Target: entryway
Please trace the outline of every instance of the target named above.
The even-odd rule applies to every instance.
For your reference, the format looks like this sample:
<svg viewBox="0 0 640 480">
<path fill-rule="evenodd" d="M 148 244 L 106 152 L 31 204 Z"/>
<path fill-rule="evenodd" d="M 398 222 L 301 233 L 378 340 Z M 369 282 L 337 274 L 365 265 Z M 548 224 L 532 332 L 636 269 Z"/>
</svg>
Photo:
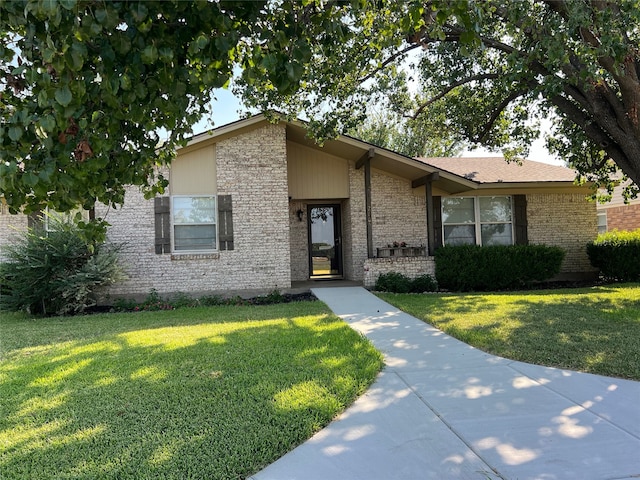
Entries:
<svg viewBox="0 0 640 480">
<path fill-rule="evenodd" d="M 341 221 L 341 210 L 339 204 L 321 204 L 308 205 L 307 215 L 309 238 L 309 270 L 311 279 L 325 279 L 342 278 L 343 274 L 342 255 Z"/>
</svg>

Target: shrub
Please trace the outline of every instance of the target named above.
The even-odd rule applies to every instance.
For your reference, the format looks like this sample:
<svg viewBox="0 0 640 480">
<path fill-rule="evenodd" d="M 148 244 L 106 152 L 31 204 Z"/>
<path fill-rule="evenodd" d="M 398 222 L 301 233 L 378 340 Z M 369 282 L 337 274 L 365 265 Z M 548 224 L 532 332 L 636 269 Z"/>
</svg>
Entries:
<svg viewBox="0 0 640 480">
<path fill-rule="evenodd" d="M 5 261 L 0 266 L 0 308 L 15 311 L 23 310 L 36 315 L 53 315 L 76 314 L 95 304 L 93 293 L 97 287 L 110 284 L 122 278 L 122 274 L 117 262 L 119 247 L 103 244 L 91 231 L 95 226 L 84 229 L 72 220 L 66 220 L 50 215 L 49 222 L 51 229 L 48 233 L 40 228 L 27 230 L 4 250 Z"/>
<path fill-rule="evenodd" d="M 390 272 L 379 275 L 374 288 L 378 291 L 383 291 L 395 293 L 421 293 L 427 291 L 436 291 L 438 286 L 436 281 L 431 275 L 425 274 L 417 277 L 413 280 L 402 274 L 397 272 Z"/>
<path fill-rule="evenodd" d="M 464 245 L 462 246 L 446 246 L 439 249 L 435 252 L 436 271 L 436 278 L 441 288 L 457 291 L 514 289 L 528 286 L 537 281 L 545 281 L 559 273 L 565 253 L 561 248 L 539 245 L 487 246 Z"/>
<path fill-rule="evenodd" d="M 595 267 L 600 269 L 601 273 L 607 280 L 616 281 L 636 281 L 640 280 L 640 229 L 633 231 L 614 231 L 601 234 L 595 240 L 587 245 L 587 251 L 591 264 Z"/>
<path fill-rule="evenodd" d="M 382 274 L 376 279 L 375 290 L 397 293 L 408 293 L 411 289 L 411 280 L 406 276 L 397 272 L 391 272 Z"/>
<path fill-rule="evenodd" d="M 417 293 L 437 291 L 438 287 L 438 283 L 434 277 L 428 274 L 418 276 L 411 281 L 411 292 Z"/>
</svg>

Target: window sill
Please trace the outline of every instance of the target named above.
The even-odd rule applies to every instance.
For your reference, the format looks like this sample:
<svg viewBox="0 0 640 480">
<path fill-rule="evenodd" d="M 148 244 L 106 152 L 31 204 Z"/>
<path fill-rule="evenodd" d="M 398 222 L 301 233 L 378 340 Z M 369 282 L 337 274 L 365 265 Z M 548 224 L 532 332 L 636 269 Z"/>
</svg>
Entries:
<svg viewBox="0 0 640 480">
<path fill-rule="evenodd" d="M 171 253 L 171 261 L 194 260 L 212 260 L 219 259 L 219 252 L 213 253 Z"/>
</svg>

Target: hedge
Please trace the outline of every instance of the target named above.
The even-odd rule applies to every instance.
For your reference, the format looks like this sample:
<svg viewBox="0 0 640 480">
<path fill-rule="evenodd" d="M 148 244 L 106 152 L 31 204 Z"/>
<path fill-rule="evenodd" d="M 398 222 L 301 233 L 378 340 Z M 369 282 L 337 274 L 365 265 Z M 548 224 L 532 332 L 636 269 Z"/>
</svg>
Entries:
<svg viewBox="0 0 640 480">
<path fill-rule="evenodd" d="M 538 245 L 489 246 L 463 245 L 465 246 L 444 246 L 435 251 L 436 272 L 436 278 L 440 288 L 455 291 L 474 291 L 515 289 L 529 286 L 533 283 L 548 280 L 559 273 L 565 251 L 558 247 Z"/>
<path fill-rule="evenodd" d="M 616 230 L 599 235 L 596 240 L 587 244 L 587 252 L 591 263 L 594 267 L 599 268 L 602 276 L 609 281 L 640 281 L 640 229 L 632 231 L 616 231 Z"/>
</svg>

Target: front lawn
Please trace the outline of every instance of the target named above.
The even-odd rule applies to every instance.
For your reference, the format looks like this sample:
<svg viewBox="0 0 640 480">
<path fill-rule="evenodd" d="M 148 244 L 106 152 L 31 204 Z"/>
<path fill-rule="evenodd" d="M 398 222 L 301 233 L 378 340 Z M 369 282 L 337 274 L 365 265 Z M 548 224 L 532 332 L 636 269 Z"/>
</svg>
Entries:
<svg viewBox="0 0 640 480">
<path fill-rule="evenodd" d="M 569 289 L 500 293 L 433 294 L 378 294 L 379 297 L 406 312 L 477 348 L 504 357 L 525 362 L 636 380 L 640 380 L 640 285 L 628 284 L 579 289 Z"/>
<path fill-rule="evenodd" d="M 303 302 L 266 306 L 232 306 L 56 318 L 34 319 L 18 314 L 0 313 L 0 477 L 15 479 L 74 479 L 85 478 L 126 479 L 241 479 L 255 473 L 321 429 L 369 386 L 382 366 L 381 356 L 367 341 L 336 317 L 321 302 Z"/>
</svg>

